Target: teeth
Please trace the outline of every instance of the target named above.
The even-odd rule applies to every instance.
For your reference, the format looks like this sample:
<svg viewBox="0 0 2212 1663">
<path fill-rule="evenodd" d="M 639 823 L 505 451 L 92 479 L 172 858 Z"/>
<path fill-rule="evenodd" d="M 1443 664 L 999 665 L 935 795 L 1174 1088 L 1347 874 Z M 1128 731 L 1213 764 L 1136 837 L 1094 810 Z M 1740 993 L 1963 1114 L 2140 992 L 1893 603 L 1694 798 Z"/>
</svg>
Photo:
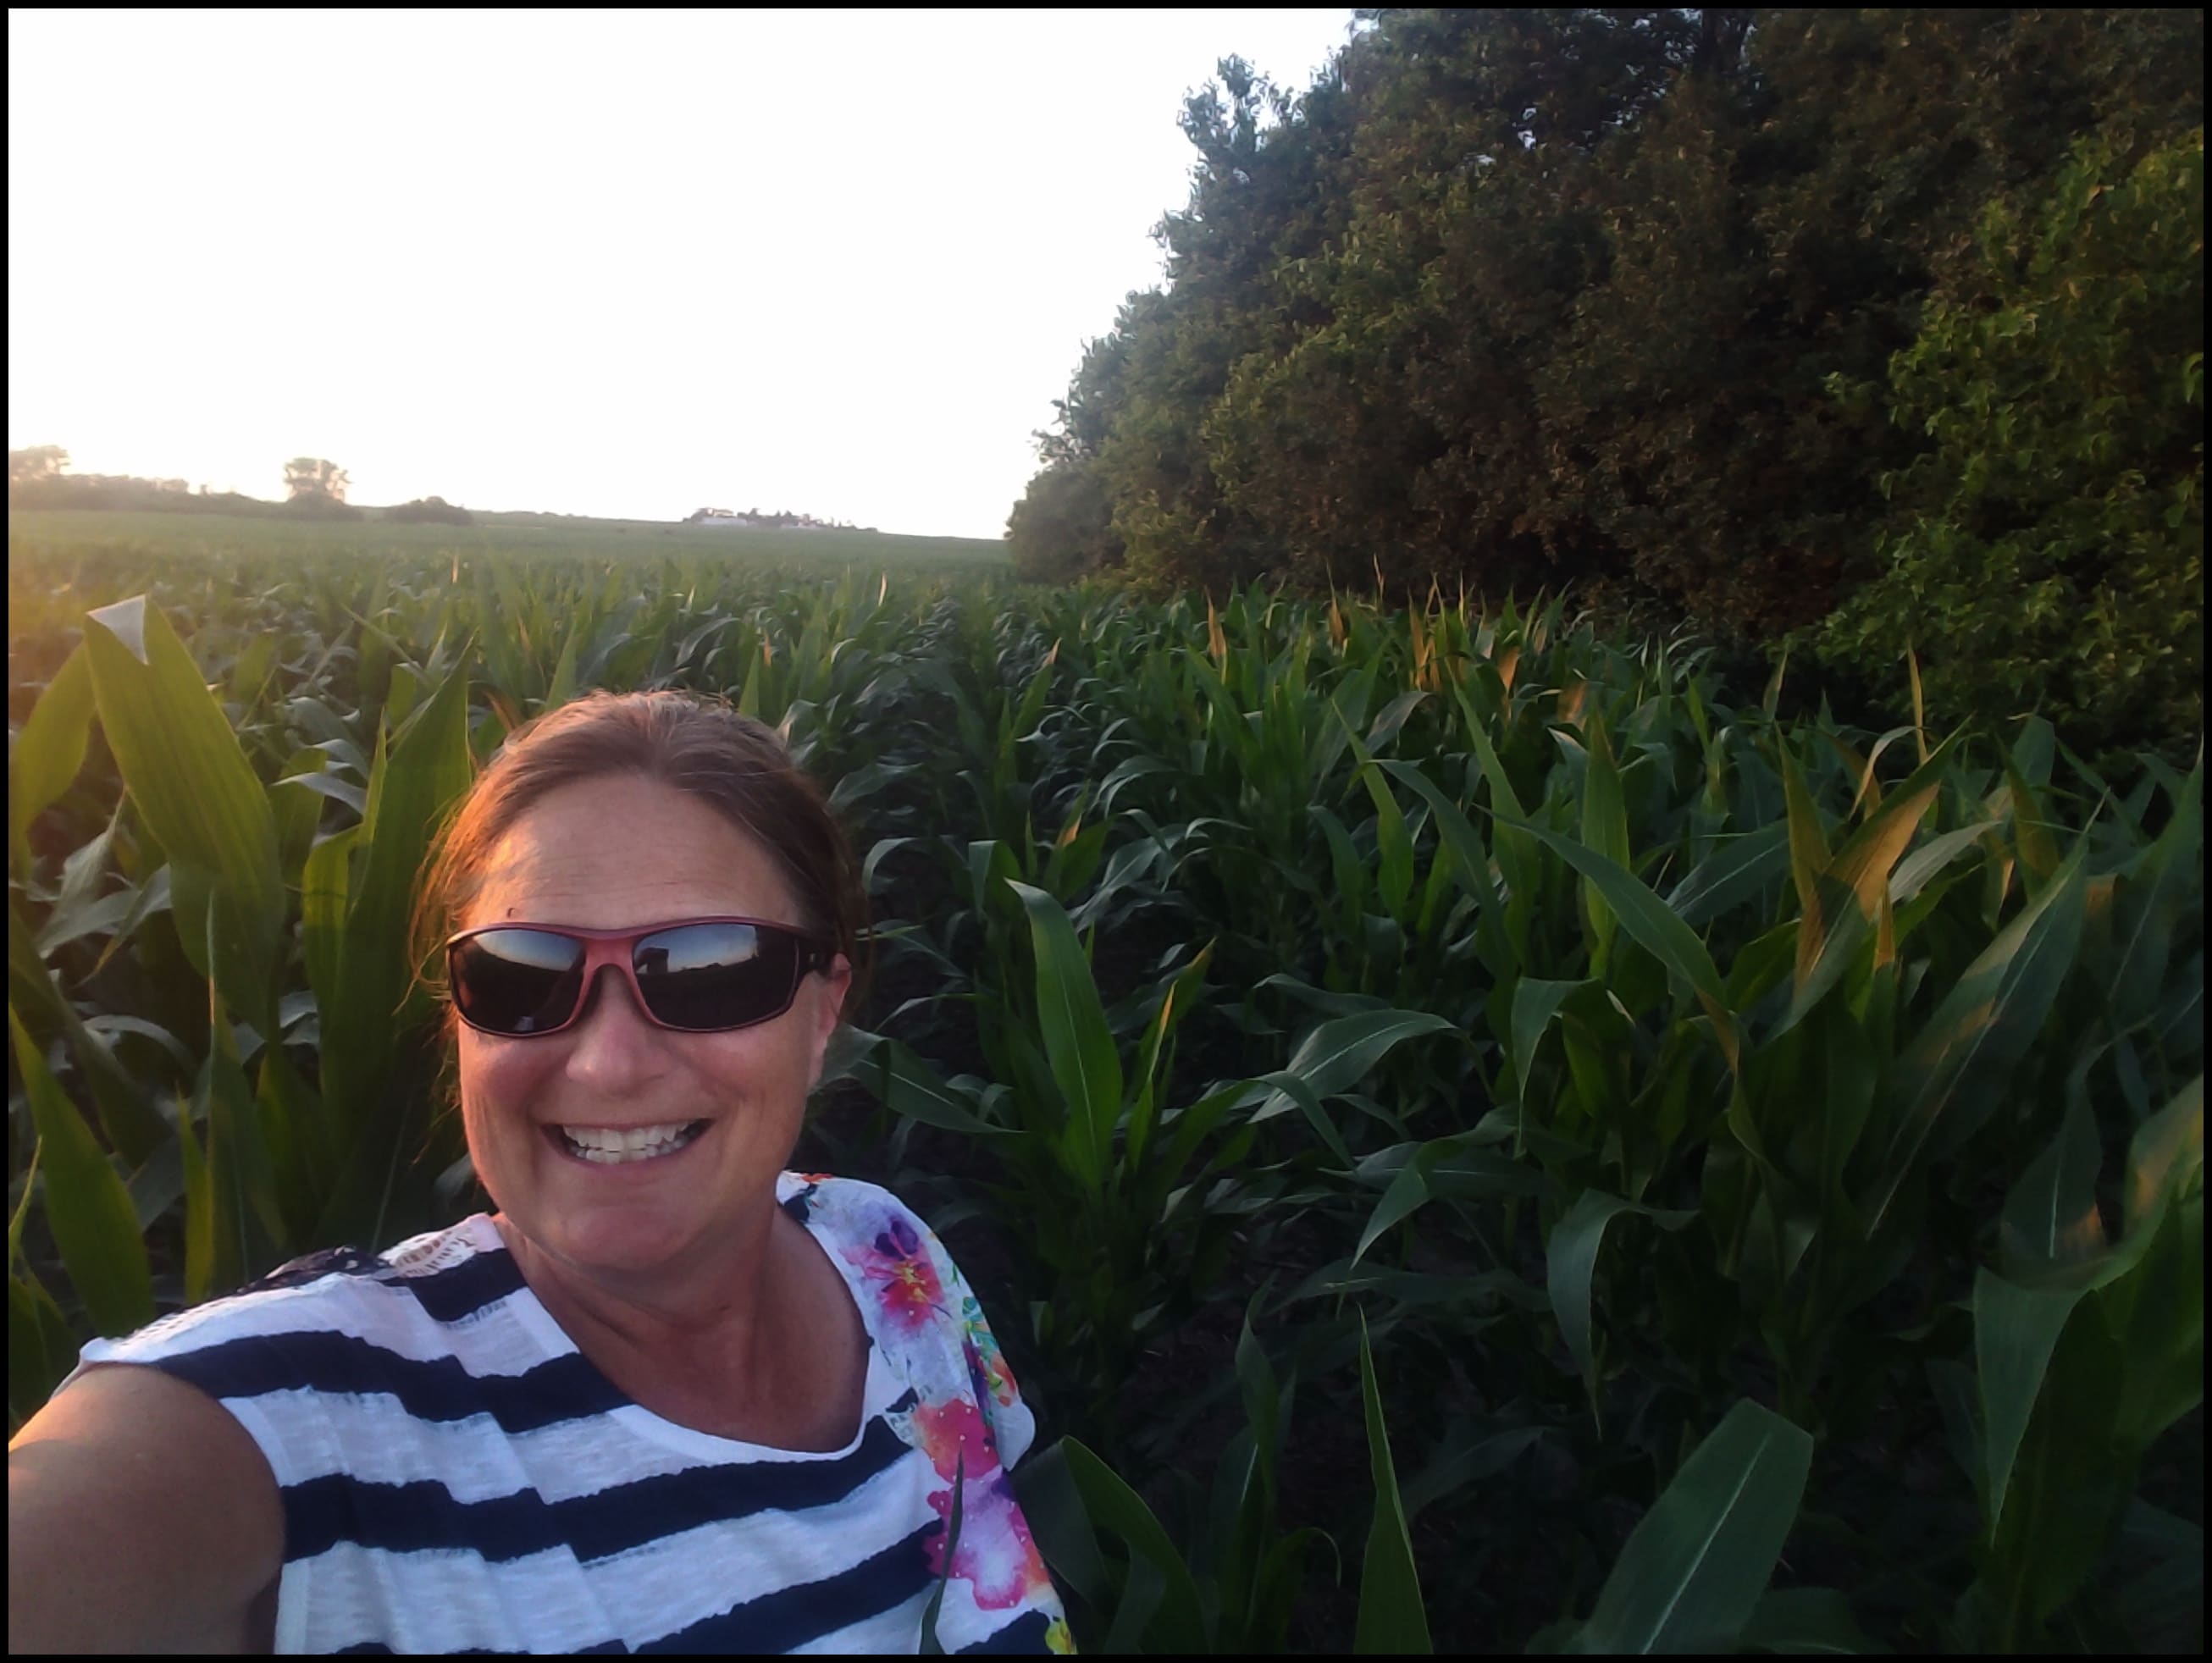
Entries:
<svg viewBox="0 0 2212 1663">
<path fill-rule="evenodd" d="M 625 1130 L 586 1127 L 558 1127 L 573 1152 L 602 1164 L 651 1158 L 691 1142 L 689 1133 L 696 1122 L 678 1122 L 660 1126 Z"/>
</svg>

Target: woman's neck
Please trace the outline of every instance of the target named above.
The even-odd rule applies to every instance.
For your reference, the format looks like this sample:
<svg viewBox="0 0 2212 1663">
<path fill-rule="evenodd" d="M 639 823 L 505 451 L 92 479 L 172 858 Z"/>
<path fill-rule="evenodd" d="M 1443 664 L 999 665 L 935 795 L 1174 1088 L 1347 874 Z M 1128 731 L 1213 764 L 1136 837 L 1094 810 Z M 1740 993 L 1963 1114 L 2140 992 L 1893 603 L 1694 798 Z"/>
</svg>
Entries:
<svg viewBox="0 0 2212 1663">
<path fill-rule="evenodd" d="M 683 1395 L 707 1393 L 736 1410 L 744 1408 L 750 1382 L 765 1385 L 772 1371 L 758 1365 L 777 1351 L 790 1280 L 792 1234 L 804 1229 L 772 1203 L 756 1228 L 734 1239 L 714 1262 L 681 1266 L 653 1277 L 594 1273 L 549 1255 L 501 1214 L 493 1217 L 530 1290 L 587 1358 L 635 1398 L 639 1381 Z"/>
</svg>

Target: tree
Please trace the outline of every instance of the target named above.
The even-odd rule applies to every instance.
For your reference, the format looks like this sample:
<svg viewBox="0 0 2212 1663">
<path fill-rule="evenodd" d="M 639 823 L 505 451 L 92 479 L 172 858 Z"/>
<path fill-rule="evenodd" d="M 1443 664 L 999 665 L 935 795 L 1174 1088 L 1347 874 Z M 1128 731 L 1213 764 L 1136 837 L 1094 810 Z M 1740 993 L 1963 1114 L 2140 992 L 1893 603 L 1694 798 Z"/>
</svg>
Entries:
<svg viewBox="0 0 2212 1663">
<path fill-rule="evenodd" d="M 69 455 L 64 448 L 52 444 L 9 452 L 9 483 L 11 489 L 21 487 L 42 485 L 58 477 L 69 464 Z"/>
<path fill-rule="evenodd" d="M 325 459 L 301 457 L 288 462 L 284 467 L 284 481 L 289 501 L 313 499 L 332 504 L 343 504 L 350 483 L 347 471 Z"/>
<path fill-rule="evenodd" d="M 2083 139 L 2055 179 L 2022 200 L 1996 197 L 1983 215 L 1974 254 L 1931 299 L 1919 337 L 1890 362 L 1886 392 L 1894 425 L 1932 441 L 1925 452 L 1882 482 L 1896 511 L 1877 543 L 1880 572 L 1826 621 L 1816 638 L 1824 658 L 1863 665 L 1893 666 L 1909 644 L 1918 655 L 1931 724 L 1974 717 L 1996 728 L 2033 708 L 2093 752 L 2131 749 L 2148 737 L 2185 767 L 2203 722 L 2203 136 L 2202 128 L 2129 162 L 2113 138 Z M 1838 384 L 1843 398 L 1866 401 L 1873 387 Z"/>
</svg>

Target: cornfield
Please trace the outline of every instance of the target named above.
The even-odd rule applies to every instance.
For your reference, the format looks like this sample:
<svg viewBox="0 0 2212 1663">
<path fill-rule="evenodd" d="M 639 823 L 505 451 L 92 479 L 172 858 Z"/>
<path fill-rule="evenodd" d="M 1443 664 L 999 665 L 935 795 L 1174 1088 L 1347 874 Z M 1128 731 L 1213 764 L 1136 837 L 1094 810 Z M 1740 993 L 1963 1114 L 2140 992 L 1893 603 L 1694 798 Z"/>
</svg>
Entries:
<svg viewBox="0 0 2212 1663">
<path fill-rule="evenodd" d="M 920 575 L 839 579 L 694 560 L 511 559 L 479 550 L 390 559 L 10 560 L 9 1405 L 19 1426 L 95 1334 L 120 1334 L 322 1246 L 382 1247 L 479 1206 L 406 932 L 415 879 L 442 816 L 510 729 L 592 687 L 708 689 L 780 729 L 853 832 L 877 912 L 875 993 L 846 1035 L 802 1158 L 896 1189 L 969 1265 L 1041 1427 L 1016 1484 L 1086 1649 L 2175 1650 L 2202 1643 L 2203 768 L 2106 780 L 2032 715 L 2004 732 L 1864 731 L 1781 708 L 1787 665 L 1762 691 L 1723 687 L 1694 640 L 1608 640 L 1565 602 L 1297 600 L 1256 592 L 1169 603 Z"/>
</svg>

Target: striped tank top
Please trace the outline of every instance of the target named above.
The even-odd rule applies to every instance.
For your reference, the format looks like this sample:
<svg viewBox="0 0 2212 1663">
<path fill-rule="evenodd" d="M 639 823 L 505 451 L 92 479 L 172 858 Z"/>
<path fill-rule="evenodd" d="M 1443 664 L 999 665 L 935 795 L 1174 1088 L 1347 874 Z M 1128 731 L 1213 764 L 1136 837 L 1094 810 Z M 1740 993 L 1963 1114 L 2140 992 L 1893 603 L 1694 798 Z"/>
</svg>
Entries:
<svg viewBox="0 0 2212 1663">
<path fill-rule="evenodd" d="M 928 1227 L 884 1189 L 855 1180 L 783 1173 L 776 1197 L 823 1247 L 860 1305 L 869 1340 L 862 1427 L 848 1448 L 821 1454 L 785 1451 L 695 1432 L 636 1405 L 586 1360 L 529 1290 L 489 1214 L 373 1254 L 346 1248 L 308 1256 L 229 1296 L 171 1314 L 122 1339 L 88 1343 L 70 1380 L 95 1363 L 148 1363 L 199 1387 L 238 1419 L 267 1459 L 280 1488 L 286 1533 L 275 1631 L 277 1652 L 914 1653 L 931 1597 L 942 1591 L 933 1635 L 945 1652 L 1070 1652 L 1065 1617 L 1006 1476 L 1032 1441 L 1035 1429 L 972 1293 Z M 959 1528 L 945 1554 L 955 1475 L 962 1484 Z"/>
</svg>

